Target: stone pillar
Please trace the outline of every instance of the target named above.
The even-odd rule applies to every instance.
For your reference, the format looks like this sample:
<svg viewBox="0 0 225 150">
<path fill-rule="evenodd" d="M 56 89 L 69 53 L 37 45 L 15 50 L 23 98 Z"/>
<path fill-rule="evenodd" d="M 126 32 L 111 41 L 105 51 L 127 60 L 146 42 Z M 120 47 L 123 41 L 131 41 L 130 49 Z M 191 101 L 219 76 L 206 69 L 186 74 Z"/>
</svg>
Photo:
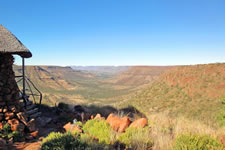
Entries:
<svg viewBox="0 0 225 150">
<path fill-rule="evenodd" d="M 7 123 L 11 124 L 11 128 L 13 131 L 16 130 L 23 132 L 27 121 L 25 113 L 23 107 L 20 107 L 19 100 L 19 89 L 17 84 L 15 80 L 15 74 L 14 74 L 12 66 L 13 66 L 14 60 L 13 56 L 8 54 L 0 54 L 0 129 Z"/>
</svg>

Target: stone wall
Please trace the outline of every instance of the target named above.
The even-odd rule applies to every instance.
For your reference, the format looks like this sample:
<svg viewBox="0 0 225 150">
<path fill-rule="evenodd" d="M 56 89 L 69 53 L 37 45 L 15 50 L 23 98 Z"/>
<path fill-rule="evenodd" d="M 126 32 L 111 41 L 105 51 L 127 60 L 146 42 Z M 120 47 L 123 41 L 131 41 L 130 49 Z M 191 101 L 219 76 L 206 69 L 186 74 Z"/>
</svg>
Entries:
<svg viewBox="0 0 225 150">
<path fill-rule="evenodd" d="M 19 89 L 17 84 L 15 80 L 15 75 L 12 68 L 14 61 L 14 59 L 12 55 L 6 55 L 0 54 L 0 129 L 7 123 L 11 124 L 11 128 L 13 131 L 17 130 L 23 132 L 28 123 L 27 117 L 24 111 L 25 111 L 23 107 L 20 106 L 19 97 L 20 99 L 19 93 Z"/>
</svg>

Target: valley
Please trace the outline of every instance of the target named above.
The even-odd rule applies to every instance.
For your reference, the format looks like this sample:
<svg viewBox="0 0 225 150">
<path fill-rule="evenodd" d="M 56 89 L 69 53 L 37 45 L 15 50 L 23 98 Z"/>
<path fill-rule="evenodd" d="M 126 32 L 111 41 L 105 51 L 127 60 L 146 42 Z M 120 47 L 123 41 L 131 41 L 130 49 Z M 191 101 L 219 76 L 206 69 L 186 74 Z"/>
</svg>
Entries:
<svg viewBox="0 0 225 150">
<path fill-rule="evenodd" d="M 26 75 L 37 87 L 43 94 L 43 103 L 53 106 L 58 104 L 60 102 L 65 102 L 69 104 L 87 104 L 114 105 L 115 102 L 122 101 L 127 96 L 132 94 L 142 86 L 151 82 L 155 78 L 160 75 L 163 71 L 151 69 L 153 67 L 147 67 L 141 72 L 135 70 L 140 67 L 99 67 L 98 69 L 91 67 L 91 69 L 82 70 L 73 69 L 70 67 L 46 66 L 26 66 Z M 21 66 L 14 66 L 14 70 L 16 75 L 21 75 Z M 135 82 L 139 80 L 142 82 Z M 21 87 L 22 83 L 19 84 Z M 112 72 L 109 70 L 112 69 Z"/>
<path fill-rule="evenodd" d="M 52 106 L 56 105 L 60 102 L 76 105 L 100 105 L 98 106 L 110 105 L 119 108 L 133 106 L 145 114 L 149 114 L 161 112 L 166 112 L 172 117 L 184 116 L 192 119 L 201 120 L 208 124 L 218 126 L 218 118 L 222 118 L 225 113 L 221 101 L 225 96 L 225 64 L 223 63 L 212 64 L 185 66 L 154 66 L 114 67 L 110 66 L 90 67 L 69 67 L 47 66 L 26 66 L 26 74 L 43 93 L 43 103 Z M 17 74 L 21 73 L 20 66 L 14 66 L 15 73 Z M 223 121 L 219 121 L 219 124 L 223 124 Z M 112 69 L 112 73 L 110 73 L 110 69 Z"/>
<path fill-rule="evenodd" d="M 75 67 L 43 66 L 26 66 L 26 74 L 43 93 L 43 104 L 57 107 L 51 107 L 50 110 L 62 106 L 57 104 L 61 102 L 71 108 L 67 108 L 58 119 L 62 125 L 71 120 L 64 114 L 71 114 L 72 106 L 79 105 L 85 110 L 87 114 L 102 115 L 106 117 L 112 112 L 119 117 L 128 117 L 133 121 L 143 117 L 148 119 L 148 125 L 143 131 L 139 131 L 134 135 L 138 134 L 145 140 L 143 137 L 148 136 L 153 145 L 151 145 L 153 149 L 170 149 L 175 146 L 174 141 L 179 141 L 179 135 L 190 137 L 189 133 L 197 138 L 196 140 L 202 140 L 209 135 L 210 140 L 215 140 L 216 144 L 224 133 L 225 118 L 225 63 L 217 63 L 215 64 L 207 64 L 183 66 L 143 66 L 121 67 L 103 67 L 99 66 L 91 67 Z M 15 75 L 21 74 L 20 66 L 14 66 Z M 142 146 L 146 147 L 148 144 L 138 141 L 138 149 L 143 149 Z M 99 119 L 87 120 L 83 125 L 83 129 L 90 122 L 94 122 Z M 108 133 L 107 135 L 98 138 L 104 138 L 110 136 L 117 136 L 121 134 Z M 107 145 L 101 144 L 99 146 L 104 149 Z M 101 132 L 103 127 L 99 127 L 97 131 Z M 130 131 L 127 131 L 120 135 L 125 134 Z M 131 141 L 135 141 L 135 139 L 128 139 Z M 107 119 L 103 117 L 103 122 Z M 19 83 L 20 88 L 23 84 Z M 183 145 L 188 144 L 184 141 Z M 218 147 L 222 147 L 220 143 Z M 109 72 L 112 68 L 112 73 Z M 130 130 L 133 131 L 132 127 Z"/>
</svg>

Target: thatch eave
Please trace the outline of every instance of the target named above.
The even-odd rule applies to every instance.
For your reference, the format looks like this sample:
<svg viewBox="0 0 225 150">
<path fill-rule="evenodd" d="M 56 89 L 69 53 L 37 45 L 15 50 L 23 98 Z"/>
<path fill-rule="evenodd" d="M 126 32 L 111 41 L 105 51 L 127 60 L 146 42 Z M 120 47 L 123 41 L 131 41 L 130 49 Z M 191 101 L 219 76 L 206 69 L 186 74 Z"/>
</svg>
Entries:
<svg viewBox="0 0 225 150">
<path fill-rule="evenodd" d="M 16 36 L 15 36 L 3 26 L 0 23 L 0 54 L 14 54 L 19 55 L 24 58 L 28 58 L 32 57 L 32 53 L 23 45 L 21 41 L 16 38 Z"/>
</svg>

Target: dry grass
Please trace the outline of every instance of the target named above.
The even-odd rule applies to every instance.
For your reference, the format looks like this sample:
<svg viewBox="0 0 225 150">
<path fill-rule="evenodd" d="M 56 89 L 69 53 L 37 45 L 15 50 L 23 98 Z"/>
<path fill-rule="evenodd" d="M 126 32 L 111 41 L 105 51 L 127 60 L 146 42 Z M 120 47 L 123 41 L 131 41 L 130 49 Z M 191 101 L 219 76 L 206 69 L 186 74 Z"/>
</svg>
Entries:
<svg viewBox="0 0 225 150">
<path fill-rule="evenodd" d="M 171 149 L 173 144 L 174 140 L 178 135 L 186 133 L 190 133 L 202 135 L 207 135 L 218 138 L 220 136 L 224 134 L 224 130 L 225 128 L 220 128 L 216 129 L 206 125 L 199 121 L 195 120 L 190 120 L 183 117 L 180 117 L 175 119 L 171 119 L 168 114 L 169 113 L 159 113 L 155 114 L 151 114 L 149 117 L 149 121 L 150 119 L 152 129 L 151 132 L 151 137 L 154 143 L 153 150 L 167 150 Z"/>
</svg>

